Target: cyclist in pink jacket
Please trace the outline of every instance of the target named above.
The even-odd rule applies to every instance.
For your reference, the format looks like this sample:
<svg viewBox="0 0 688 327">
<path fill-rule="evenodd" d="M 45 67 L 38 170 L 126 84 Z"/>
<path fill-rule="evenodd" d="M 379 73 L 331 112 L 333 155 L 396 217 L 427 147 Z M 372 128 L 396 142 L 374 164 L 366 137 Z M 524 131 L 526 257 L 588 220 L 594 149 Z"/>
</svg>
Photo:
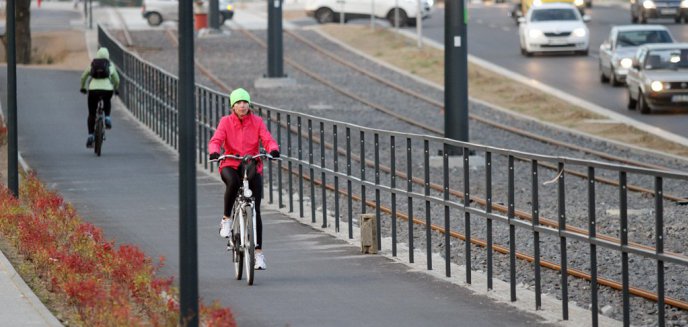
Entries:
<svg viewBox="0 0 688 327">
<path fill-rule="evenodd" d="M 280 154 L 278 145 L 272 136 L 261 118 L 252 113 L 250 106 L 251 101 L 249 93 L 241 87 L 231 92 L 230 97 L 231 114 L 226 116 L 222 117 L 215 132 L 208 145 L 209 159 L 214 160 L 220 158 L 221 148 L 227 154 L 243 156 L 259 154 L 260 143 L 272 157 L 278 158 Z M 219 168 L 222 179 L 226 185 L 226 189 L 224 197 L 224 214 L 220 226 L 220 236 L 229 238 L 230 232 L 232 207 L 235 201 L 241 182 L 239 171 L 240 160 L 234 159 L 227 159 L 222 161 Z M 255 202 L 257 240 L 256 245 L 256 252 L 255 269 L 266 269 L 265 259 L 262 250 L 262 226 L 260 206 L 263 187 L 262 182 L 263 163 L 259 161 L 257 167 L 255 176 L 249 182 L 249 186 L 254 196 Z"/>
</svg>

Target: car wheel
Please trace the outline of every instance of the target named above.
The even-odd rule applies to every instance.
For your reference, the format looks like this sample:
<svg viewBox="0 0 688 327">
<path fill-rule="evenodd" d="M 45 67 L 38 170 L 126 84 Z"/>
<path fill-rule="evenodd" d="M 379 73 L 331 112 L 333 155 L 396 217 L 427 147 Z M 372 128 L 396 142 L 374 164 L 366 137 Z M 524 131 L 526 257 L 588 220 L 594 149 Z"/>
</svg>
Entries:
<svg viewBox="0 0 688 327">
<path fill-rule="evenodd" d="M 582 50 L 577 52 L 577 54 L 581 55 L 582 56 L 588 56 L 589 52 L 589 49 L 585 49 L 587 50 Z"/>
<path fill-rule="evenodd" d="M 627 108 L 630 110 L 635 110 L 637 105 L 637 101 L 636 100 L 632 98 L 630 91 L 629 89 L 628 92 L 628 99 Z"/>
<path fill-rule="evenodd" d="M 610 85 L 615 87 L 621 85 L 621 83 L 617 78 L 614 71 L 614 68 L 612 67 L 609 79 L 610 81 Z"/>
<path fill-rule="evenodd" d="M 150 26 L 159 26 L 163 21 L 162 17 L 159 13 L 155 12 L 151 13 L 150 13 L 147 18 L 147 21 Z"/>
<path fill-rule="evenodd" d="M 641 114 L 648 114 L 650 113 L 650 109 L 646 99 L 642 92 L 639 92 L 637 104 L 637 107 Z"/>
<path fill-rule="evenodd" d="M 225 22 L 226 18 L 224 14 L 220 13 L 218 16 L 218 22 L 219 26 L 223 26 Z"/>
<path fill-rule="evenodd" d="M 317 19 L 318 23 L 323 24 L 330 23 L 334 21 L 334 13 L 331 9 L 327 8 L 321 8 L 316 11 L 315 15 L 316 21 Z"/>
<path fill-rule="evenodd" d="M 404 10 L 399 8 L 398 11 L 398 15 L 399 21 L 395 22 L 397 14 L 395 14 L 395 9 L 392 9 L 387 15 L 387 19 L 392 27 L 397 26 L 396 22 L 400 28 L 406 26 L 408 20 L 408 16 Z"/>
<path fill-rule="evenodd" d="M 521 54 L 524 56 L 528 57 L 532 57 L 533 55 L 533 53 L 528 51 L 524 48 L 521 48 Z"/>
</svg>

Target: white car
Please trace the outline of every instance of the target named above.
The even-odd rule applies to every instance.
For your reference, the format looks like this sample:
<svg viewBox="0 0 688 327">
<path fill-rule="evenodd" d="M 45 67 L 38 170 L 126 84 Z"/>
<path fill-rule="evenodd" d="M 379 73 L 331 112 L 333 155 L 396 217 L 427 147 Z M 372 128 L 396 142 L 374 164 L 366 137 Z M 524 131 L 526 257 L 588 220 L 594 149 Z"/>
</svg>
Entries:
<svg viewBox="0 0 688 327">
<path fill-rule="evenodd" d="M 536 52 L 573 52 L 583 55 L 587 55 L 589 50 L 589 31 L 585 23 L 591 20 L 587 15 L 581 16 L 577 8 L 570 4 L 556 3 L 550 3 L 532 7 L 524 17 L 519 18 L 519 33 L 521 53 L 526 56 L 530 56 Z"/>
<path fill-rule="evenodd" d="M 347 20 L 357 18 L 369 18 L 372 12 L 375 17 L 387 19 L 391 25 L 395 25 L 398 16 L 398 26 L 415 25 L 418 14 L 418 5 L 416 0 L 307 0 L 305 7 L 307 16 L 313 17 L 321 24 L 340 21 L 340 15 L 344 12 L 344 19 Z M 421 0 L 420 14 L 422 19 L 429 17 L 434 1 L 435 0 Z"/>
<path fill-rule="evenodd" d="M 142 15 L 147 21 L 150 26 L 157 26 L 161 24 L 165 21 L 179 21 L 178 9 L 179 5 L 178 0 L 144 0 L 142 7 Z M 234 9 L 233 0 L 218 0 L 219 10 L 219 24 L 223 25 L 225 21 L 232 18 L 234 13 Z M 207 6 L 210 0 L 204 0 L 203 3 Z"/>
<path fill-rule="evenodd" d="M 626 76 L 633 63 L 633 59 L 639 47 L 644 44 L 653 43 L 674 43 L 674 39 L 668 29 L 662 25 L 625 25 L 612 27 L 608 39 L 603 42 L 600 46 L 599 57 L 599 65 L 600 79 L 602 83 L 608 82 L 613 86 L 618 86 L 625 82 Z"/>
</svg>

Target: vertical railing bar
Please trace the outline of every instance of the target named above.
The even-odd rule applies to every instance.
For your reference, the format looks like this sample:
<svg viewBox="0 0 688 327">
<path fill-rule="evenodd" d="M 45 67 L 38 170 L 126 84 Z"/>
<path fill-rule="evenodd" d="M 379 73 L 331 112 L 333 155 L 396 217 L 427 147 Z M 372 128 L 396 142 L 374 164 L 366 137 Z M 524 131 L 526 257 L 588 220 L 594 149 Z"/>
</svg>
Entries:
<svg viewBox="0 0 688 327">
<path fill-rule="evenodd" d="M 432 254 L 431 223 L 431 219 L 430 200 L 426 199 L 425 203 L 426 233 L 426 245 L 427 267 L 428 270 L 432 270 Z M 429 151 L 429 141 L 424 139 L 424 194 L 426 197 L 430 195 L 430 186 Z"/>
<path fill-rule="evenodd" d="M 308 119 L 308 157 L 310 182 L 310 186 L 311 222 L 315 224 L 316 220 L 315 185 L 315 173 L 313 165 L 314 161 L 313 154 L 313 134 L 312 119 Z"/>
<path fill-rule="evenodd" d="M 282 189 L 283 191 L 282 174 L 282 160 L 277 161 L 277 174 L 278 184 L 277 188 L 278 192 L 278 208 L 284 208 L 283 198 L 283 194 Z M 276 122 L 277 130 L 277 141 L 279 147 L 282 143 L 282 132 L 281 117 L 281 113 L 277 111 L 277 124 Z M 281 152 L 281 147 L 280 150 Z"/>
<path fill-rule="evenodd" d="M 444 211 L 444 227 L 445 231 L 444 236 L 444 240 L 445 244 L 444 248 L 445 266 L 445 273 L 446 277 L 451 277 L 451 238 L 450 233 L 451 229 L 450 222 L 450 209 L 448 204 L 449 200 L 449 158 L 448 151 L 450 146 L 444 142 L 443 147 L 443 189 Z"/>
<path fill-rule="evenodd" d="M 264 160 L 267 164 L 268 168 L 268 183 L 269 193 L 268 191 L 269 197 L 268 201 L 270 204 L 274 203 L 273 170 L 273 164 L 271 160 Z M 272 127 L 272 110 L 267 110 L 267 128 L 270 133 L 272 133 L 273 132 Z"/>
<path fill-rule="evenodd" d="M 471 268 L 472 264 L 471 259 L 471 224 L 470 213 L 466 210 L 470 205 L 470 172 L 469 159 L 470 149 L 464 146 L 463 151 L 464 191 L 464 207 L 465 249 L 466 281 L 467 284 L 471 284 Z"/>
<path fill-rule="evenodd" d="M 346 127 L 346 147 L 347 167 L 346 171 L 347 177 L 347 196 L 348 218 L 348 238 L 351 239 L 353 238 L 353 219 L 352 196 L 352 183 L 351 178 L 352 174 L 351 151 L 351 132 L 350 127 Z"/>
<path fill-rule="evenodd" d="M 598 297 L 598 286 L 597 263 L 597 256 L 596 245 L 594 242 L 590 242 L 590 254 L 591 298 L 591 312 L 592 326 L 597 327 L 599 324 Z M 589 219 L 588 230 L 589 237 L 591 240 L 596 238 L 596 211 L 595 178 L 595 167 L 588 167 L 588 215 Z"/>
<path fill-rule="evenodd" d="M 361 161 L 360 159 L 361 191 L 361 205 L 362 203 L 361 211 L 364 215 L 366 212 L 366 195 L 364 181 L 365 183 L 365 158 L 366 158 L 365 151 L 365 136 L 364 131 L 360 130 L 360 155 Z"/>
<path fill-rule="evenodd" d="M 487 290 L 493 290 L 493 256 L 492 219 L 489 217 L 492 212 L 492 167 L 491 152 L 486 152 L 485 157 L 485 184 L 486 192 L 485 196 L 486 200 L 486 205 L 485 209 L 487 218 L 486 225 L 486 230 L 487 246 L 486 250 L 487 254 Z"/>
<path fill-rule="evenodd" d="M 664 232 L 663 215 L 664 208 L 663 203 L 663 178 L 657 175 L 655 179 L 655 253 L 658 255 L 664 253 L 664 241 L 663 236 Z M 665 269 L 664 262 L 658 258 L 657 261 L 657 290 L 658 322 L 659 327 L 665 327 L 665 277 L 664 273 Z"/>
<path fill-rule="evenodd" d="M 293 176 L 292 170 L 293 166 L 292 161 L 292 146 L 291 133 L 292 135 L 291 128 L 291 115 L 287 113 L 287 126 L 286 130 L 287 138 L 287 156 L 289 157 L 288 166 L 288 174 L 289 206 L 289 211 L 290 213 L 294 212 L 293 203 L 293 179 L 292 174 Z M 299 201 L 303 201 L 300 198 Z"/>
<path fill-rule="evenodd" d="M 300 218 L 304 218 L 304 214 L 303 183 L 303 158 L 302 135 L 302 125 L 301 116 L 297 116 L 297 129 L 298 131 L 297 136 L 297 140 L 298 145 L 297 145 L 299 164 L 299 210 L 300 208 L 299 215 Z"/>
<path fill-rule="evenodd" d="M 334 190 L 335 212 L 335 230 L 338 234 L 340 230 L 340 220 L 339 197 L 340 199 L 339 190 L 338 161 L 339 157 L 338 150 L 338 139 L 337 126 L 335 123 L 333 126 L 333 169 L 335 173 L 334 178 L 334 184 L 335 192 Z"/>
<path fill-rule="evenodd" d="M 392 192 L 391 195 L 391 222 L 392 252 L 392 256 L 397 257 L 397 225 L 396 198 L 396 161 L 395 136 L 390 134 L 390 171 L 392 172 L 390 175 L 390 184 Z M 409 213 L 410 216 L 413 213 Z"/>
<path fill-rule="evenodd" d="M 535 227 L 539 227 L 539 197 L 538 160 L 532 160 L 531 164 L 532 196 L 531 200 L 532 204 L 532 219 L 533 233 L 534 259 L 535 281 L 535 303 L 536 310 L 540 310 L 542 307 L 541 273 L 540 256 L 540 235 L 538 231 Z"/>
<path fill-rule="evenodd" d="M 407 197 L 408 213 L 408 232 L 409 262 L 414 264 L 414 238 L 413 233 L 414 229 L 413 220 L 414 219 L 413 212 L 413 197 L 409 196 Z M 412 158 L 412 138 L 407 138 L 406 146 L 407 168 L 407 190 L 410 194 L 413 190 L 412 171 L 413 173 Z"/>
<path fill-rule="evenodd" d="M 321 170 L 321 179 L 322 181 L 321 186 L 322 192 L 322 218 L 323 216 L 322 228 L 327 228 L 327 199 L 326 195 L 327 187 L 325 169 L 324 171 L 325 165 L 325 135 L 324 122 L 320 121 L 320 148 L 321 164 L 320 162 Z"/>
<path fill-rule="evenodd" d="M 512 302 L 517 300 L 516 293 L 516 257 L 515 234 L 515 227 L 513 224 L 515 210 L 514 177 L 514 159 L 513 155 L 508 155 L 508 211 L 507 215 L 509 226 L 509 238 L 510 284 L 510 299 Z"/>
<path fill-rule="evenodd" d="M 620 210 L 620 218 L 622 257 L 622 279 L 623 321 L 623 326 L 630 326 L 630 310 L 629 287 L 629 267 L 628 252 L 622 249 L 628 245 L 628 230 L 627 207 L 627 197 L 626 180 L 627 176 L 625 171 L 621 171 L 619 177 Z"/>
<path fill-rule="evenodd" d="M 567 251 L 566 238 L 563 233 L 566 229 L 565 181 L 565 175 L 563 174 L 564 168 L 564 163 L 559 161 L 558 168 L 559 175 L 558 178 L 558 206 L 559 226 L 558 226 L 560 234 L 560 255 L 561 277 L 562 307 L 562 320 L 568 320 L 568 274 Z"/>
<path fill-rule="evenodd" d="M 380 198 L 380 191 L 379 187 L 380 181 L 379 158 L 379 134 L 375 132 L 374 137 L 374 158 L 375 180 L 375 212 L 376 224 L 379 228 L 376 228 L 376 241 L 378 245 L 378 249 L 381 249 L 381 221 Z"/>
</svg>

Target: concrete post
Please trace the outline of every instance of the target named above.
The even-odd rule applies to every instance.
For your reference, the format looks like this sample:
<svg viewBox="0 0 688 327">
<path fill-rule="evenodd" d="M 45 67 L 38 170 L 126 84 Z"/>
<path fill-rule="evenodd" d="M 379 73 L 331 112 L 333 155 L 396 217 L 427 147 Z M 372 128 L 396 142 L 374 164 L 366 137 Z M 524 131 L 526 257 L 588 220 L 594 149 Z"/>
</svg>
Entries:
<svg viewBox="0 0 688 327">
<path fill-rule="evenodd" d="M 378 248 L 376 240 L 377 231 L 378 225 L 377 227 L 376 217 L 374 213 L 369 213 L 367 214 L 362 214 L 359 216 L 359 220 L 361 236 L 361 252 L 369 254 L 377 254 Z"/>
</svg>

